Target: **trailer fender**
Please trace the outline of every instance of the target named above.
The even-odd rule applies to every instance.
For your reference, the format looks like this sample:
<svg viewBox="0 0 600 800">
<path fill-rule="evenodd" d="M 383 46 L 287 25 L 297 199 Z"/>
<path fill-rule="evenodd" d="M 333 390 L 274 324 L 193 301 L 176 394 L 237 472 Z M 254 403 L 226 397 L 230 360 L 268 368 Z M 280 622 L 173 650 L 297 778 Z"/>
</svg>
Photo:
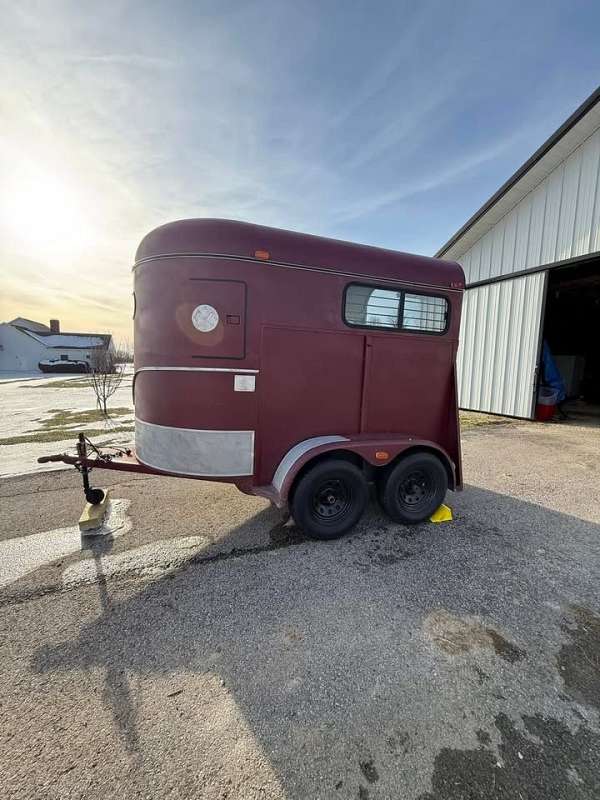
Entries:
<svg viewBox="0 0 600 800">
<path fill-rule="evenodd" d="M 318 456 L 331 451 L 345 451 L 359 457 L 368 464 L 381 468 L 392 463 L 400 455 L 411 452 L 426 451 L 436 454 L 444 464 L 447 470 L 449 479 L 449 488 L 456 489 L 455 466 L 445 451 L 433 442 L 409 438 L 377 440 L 355 440 L 338 435 L 311 437 L 299 443 L 290 449 L 282 459 L 274 475 L 268 496 L 279 508 L 286 505 L 289 492 L 296 476 L 303 466 Z M 385 462 L 378 459 L 378 454 L 385 451 L 388 456 Z"/>
<path fill-rule="evenodd" d="M 339 435 L 326 435 L 324 436 L 312 437 L 296 444 L 288 451 L 279 464 L 274 475 L 272 483 L 277 492 L 281 492 L 289 477 L 293 477 L 300 466 L 315 455 L 333 449 L 341 443 L 351 441 L 347 438 Z"/>
</svg>

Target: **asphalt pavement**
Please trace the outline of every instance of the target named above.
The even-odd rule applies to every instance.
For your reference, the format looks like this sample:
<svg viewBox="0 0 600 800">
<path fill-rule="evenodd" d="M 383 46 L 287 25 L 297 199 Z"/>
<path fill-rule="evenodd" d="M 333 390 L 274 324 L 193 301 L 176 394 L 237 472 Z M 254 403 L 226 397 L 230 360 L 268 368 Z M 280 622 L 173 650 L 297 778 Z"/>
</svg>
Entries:
<svg viewBox="0 0 600 800">
<path fill-rule="evenodd" d="M 3 798 L 397 798 L 401 800 L 588 800 L 600 796 L 600 427 L 584 423 L 566 425 L 515 423 L 468 431 L 463 438 L 467 489 L 448 498 L 456 516 L 453 522 L 407 528 L 390 523 L 373 505 L 354 533 L 333 543 L 309 542 L 263 500 L 244 496 L 226 485 L 105 473 L 102 482 L 113 494 L 107 536 L 81 542 L 75 525 L 83 503 L 77 475 L 61 471 L 4 480 L 0 489 L 0 772 Z"/>
</svg>

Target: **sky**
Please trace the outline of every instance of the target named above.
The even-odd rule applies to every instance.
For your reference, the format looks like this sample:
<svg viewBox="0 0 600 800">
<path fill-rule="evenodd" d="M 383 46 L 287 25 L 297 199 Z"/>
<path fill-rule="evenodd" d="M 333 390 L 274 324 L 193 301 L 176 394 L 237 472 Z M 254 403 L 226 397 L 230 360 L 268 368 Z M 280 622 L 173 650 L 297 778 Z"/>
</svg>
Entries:
<svg viewBox="0 0 600 800">
<path fill-rule="evenodd" d="M 111 332 L 120 340 L 131 340 L 132 286 L 131 266 L 139 239 L 155 226 L 183 217 L 225 217 L 432 255 L 600 84 L 600 3 L 591 1 L 501 2 L 314 0 L 196 1 L 108 0 L 104 2 L 0 1 L 0 321 L 22 316 L 44 321 L 57 316 L 64 330 Z"/>
</svg>

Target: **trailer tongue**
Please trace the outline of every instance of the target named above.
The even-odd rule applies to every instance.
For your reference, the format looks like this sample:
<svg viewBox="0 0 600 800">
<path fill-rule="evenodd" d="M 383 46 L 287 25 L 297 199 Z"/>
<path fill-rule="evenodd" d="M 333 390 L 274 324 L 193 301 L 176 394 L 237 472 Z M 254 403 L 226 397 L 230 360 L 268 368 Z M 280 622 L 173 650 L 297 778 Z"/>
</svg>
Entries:
<svg viewBox="0 0 600 800">
<path fill-rule="evenodd" d="M 104 498 L 104 490 L 90 487 L 89 478 L 89 473 L 94 468 L 146 473 L 159 474 L 139 462 L 131 449 L 111 448 L 112 452 L 103 452 L 90 441 L 83 433 L 79 433 L 76 448 L 76 454 L 63 453 L 39 457 L 37 461 L 41 464 L 59 462 L 74 466 L 81 473 L 86 501 L 92 505 L 99 505 Z M 89 448 L 93 455 L 87 453 Z"/>
</svg>

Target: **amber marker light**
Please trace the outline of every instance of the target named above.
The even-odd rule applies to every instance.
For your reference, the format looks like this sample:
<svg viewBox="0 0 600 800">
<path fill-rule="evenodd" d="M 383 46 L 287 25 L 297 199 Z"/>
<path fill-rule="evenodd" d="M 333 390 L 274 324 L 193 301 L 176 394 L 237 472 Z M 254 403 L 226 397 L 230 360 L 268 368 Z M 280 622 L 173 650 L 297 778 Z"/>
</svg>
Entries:
<svg viewBox="0 0 600 800">
<path fill-rule="evenodd" d="M 263 250 L 256 250 L 254 254 L 255 258 L 259 259 L 260 260 L 269 260 L 270 256 L 270 255 L 269 251 Z"/>
<path fill-rule="evenodd" d="M 376 451 L 375 455 L 375 459 L 379 461 L 383 461 L 388 459 L 389 457 L 389 453 L 385 451 Z"/>
</svg>

